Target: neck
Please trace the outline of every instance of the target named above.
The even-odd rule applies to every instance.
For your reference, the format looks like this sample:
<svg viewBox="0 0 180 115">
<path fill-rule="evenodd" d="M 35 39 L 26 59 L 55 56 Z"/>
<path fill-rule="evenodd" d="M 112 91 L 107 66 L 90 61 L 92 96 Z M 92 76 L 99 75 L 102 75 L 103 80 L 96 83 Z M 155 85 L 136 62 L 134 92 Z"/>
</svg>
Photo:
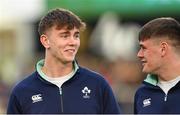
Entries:
<svg viewBox="0 0 180 115">
<path fill-rule="evenodd" d="M 51 77 L 55 77 L 53 78 L 64 76 L 70 73 L 70 71 L 71 73 L 73 69 L 73 65 L 72 62 L 67 63 L 63 63 L 59 61 L 56 61 L 45 59 L 44 66 L 43 65 L 42 70 L 47 76 Z"/>
<path fill-rule="evenodd" d="M 172 60 L 172 63 L 170 62 L 165 65 L 163 65 L 163 69 L 159 72 L 158 76 L 160 76 L 158 78 L 164 81 L 169 81 L 174 79 L 180 75 L 180 68 L 179 70 L 180 66 L 180 60 L 174 60 L 174 64 Z"/>
</svg>

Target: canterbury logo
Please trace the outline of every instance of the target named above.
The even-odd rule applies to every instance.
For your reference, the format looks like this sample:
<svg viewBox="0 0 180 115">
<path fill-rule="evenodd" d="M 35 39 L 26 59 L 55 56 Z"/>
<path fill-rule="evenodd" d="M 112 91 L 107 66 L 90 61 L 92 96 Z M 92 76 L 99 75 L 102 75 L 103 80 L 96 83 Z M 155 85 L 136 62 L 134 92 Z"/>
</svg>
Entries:
<svg viewBox="0 0 180 115">
<path fill-rule="evenodd" d="M 32 103 L 35 103 L 43 100 L 41 96 L 41 94 L 36 94 L 38 95 L 34 95 L 30 98 L 32 99 Z"/>
<path fill-rule="evenodd" d="M 145 99 L 143 102 L 143 107 L 145 107 L 151 105 L 151 98 L 147 98 L 149 99 Z"/>
</svg>

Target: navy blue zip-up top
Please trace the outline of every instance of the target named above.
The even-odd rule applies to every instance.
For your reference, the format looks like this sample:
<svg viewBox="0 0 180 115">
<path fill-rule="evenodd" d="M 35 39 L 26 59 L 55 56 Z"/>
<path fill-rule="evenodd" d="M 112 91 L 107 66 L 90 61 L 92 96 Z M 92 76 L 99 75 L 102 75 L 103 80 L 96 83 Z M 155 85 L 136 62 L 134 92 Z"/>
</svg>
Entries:
<svg viewBox="0 0 180 115">
<path fill-rule="evenodd" d="M 158 86 L 157 85 L 157 76 L 152 75 L 148 75 L 147 77 L 141 86 L 137 91 L 135 95 L 134 104 L 134 113 L 137 114 L 180 114 L 180 82 L 177 83 L 174 87 L 170 89 L 167 95 L 164 93 L 162 89 Z"/>
<path fill-rule="evenodd" d="M 87 69 L 80 67 L 79 68 L 73 77 L 69 80 L 64 83 L 61 88 L 58 87 L 42 78 L 37 71 L 36 71 L 22 81 L 17 85 L 14 88 L 10 97 L 7 112 L 9 114 L 61 114 L 59 113 L 66 114 L 119 114 L 120 112 L 119 106 L 113 94 L 112 90 L 104 78 L 100 75 Z"/>
</svg>

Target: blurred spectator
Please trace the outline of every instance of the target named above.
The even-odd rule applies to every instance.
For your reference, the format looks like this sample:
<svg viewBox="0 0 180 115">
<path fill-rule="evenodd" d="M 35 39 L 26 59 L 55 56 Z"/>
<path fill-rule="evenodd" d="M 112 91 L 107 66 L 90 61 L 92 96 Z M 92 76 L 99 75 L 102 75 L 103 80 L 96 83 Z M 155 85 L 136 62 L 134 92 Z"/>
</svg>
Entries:
<svg viewBox="0 0 180 115">
<path fill-rule="evenodd" d="M 9 94 L 9 90 L 11 88 L 6 85 L 8 84 L 3 83 L 0 75 L 0 114 L 7 112 L 6 111 L 8 100 Z"/>
</svg>

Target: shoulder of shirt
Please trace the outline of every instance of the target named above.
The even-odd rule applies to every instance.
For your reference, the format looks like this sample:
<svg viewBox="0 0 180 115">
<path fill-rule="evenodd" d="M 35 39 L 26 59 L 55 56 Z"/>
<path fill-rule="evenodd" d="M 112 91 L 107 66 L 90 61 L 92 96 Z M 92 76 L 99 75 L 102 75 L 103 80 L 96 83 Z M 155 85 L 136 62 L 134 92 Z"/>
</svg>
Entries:
<svg viewBox="0 0 180 115">
<path fill-rule="evenodd" d="M 143 83 L 138 87 L 136 91 L 135 96 L 140 95 L 143 93 L 145 93 L 147 90 L 148 92 L 151 91 L 153 89 L 157 88 L 157 87 L 147 82 L 143 81 Z"/>
<path fill-rule="evenodd" d="M 32 82 L 33 83 L 38 80 L 37 77 L 38 77 L 38 73 L 36 71 L 31 74 L 27 76 L 23 79 L 18 82 L 14 85 L 12 93 L 13 92 L 22 92 L 22 89 L 25 88 L 32 86 Z"/>
<path fill-rule="evenodd" d="M 96 79 L 103 80 L 105 79 L 103 75 L 97 72 L 87 68 L 83 67 L 79 67 L 80 76 L 81 75 L 86 75 L 88 77 L 92 79 Z"/>
<path fill-rule="evenodd" d="M 83 78 L 81 79 L 86 79 L 87 82 L 88 80 L 91 84 L 92 81 L 92 84 L 99 84 L 101 87 L 106 88 L 110 88 L 110 86 L 108 82 L 105 78 L 105 76 L 104 76 L 99 73 L 84 67 L 79 67 L 79 71 L 80 75 L 79 73 L 80 76 L 79 77 Z"/>
</svg>

